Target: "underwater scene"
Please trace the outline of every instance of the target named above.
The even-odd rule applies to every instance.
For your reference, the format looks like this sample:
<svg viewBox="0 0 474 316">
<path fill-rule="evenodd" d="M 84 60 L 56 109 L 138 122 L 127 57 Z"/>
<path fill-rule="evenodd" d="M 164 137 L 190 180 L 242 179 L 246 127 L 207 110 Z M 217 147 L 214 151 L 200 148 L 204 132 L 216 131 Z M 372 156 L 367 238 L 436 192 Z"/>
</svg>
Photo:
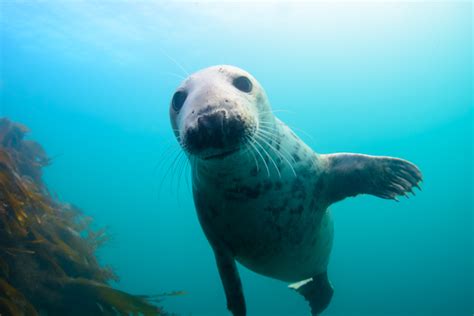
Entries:
<svg viewBox="0 0 474 316">
<path fill-rule="evenodd" d="M 101 1 L 0 1 L 0 315 L 191 315 L 195 316 L 372 315 L 474 315 L 474 309 L 472 7 L 471 1 L 317 1 L 313 2 Z"/>
</svg>

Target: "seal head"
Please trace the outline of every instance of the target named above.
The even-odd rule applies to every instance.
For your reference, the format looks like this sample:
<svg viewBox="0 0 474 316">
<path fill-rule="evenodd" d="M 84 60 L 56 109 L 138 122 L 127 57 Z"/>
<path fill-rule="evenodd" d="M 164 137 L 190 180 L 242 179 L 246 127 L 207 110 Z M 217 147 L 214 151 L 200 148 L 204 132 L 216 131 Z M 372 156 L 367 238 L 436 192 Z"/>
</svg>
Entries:
<svg viewBox="0 0 474 316">
<path fill-rule="evenodd" d="M 174 94 L 170 106 L 170 116 L 175 135 L 183 148 L 188 154 L 205 160 L 216 159 L 222 159 L 240 151 L 247 143 L 257 129 L 259 113 L 270 110 L 267 99 L 261 86 L 253 76 L 241 69 L 231 66 L 214 66 L 200 71 L 187 78 L 178 88 Z"/>
</svg>

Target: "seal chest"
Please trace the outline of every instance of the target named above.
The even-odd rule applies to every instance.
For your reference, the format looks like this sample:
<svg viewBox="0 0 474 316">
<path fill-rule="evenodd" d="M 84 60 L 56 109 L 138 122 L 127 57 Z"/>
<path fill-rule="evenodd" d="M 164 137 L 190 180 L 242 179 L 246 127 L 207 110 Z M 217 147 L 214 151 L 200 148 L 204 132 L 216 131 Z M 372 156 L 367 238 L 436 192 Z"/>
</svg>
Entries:
<svg viewBox="0 0 474 316">
<path fill-rule="evenodd" d="M 371 194 L 382 198 L 393 199 L 408 192 L 421 181 L 421 174 L 416 166 L 402 159 L 354 154 L 340 154 L 318 155 L 300 139 L 282 122 L 274 116 L 264 91 L 256 79 L 246 72 L 233 66 L 214 66 L 197 72 L 184 81 L 174 94 L 170 107 L 171 123 L 177 139 L 191 162 L 194 201 L 202 228 L 213 249 L 226 296 L 228 309 L 235 315 L 246 315 L 245 302 L 240 278 L 235 263 L 235 259 L 255 272 L 287 282 L 298 282 L 291 287 L 306 298 L 310 305 L 312 316 L 321 313 L 329 304 L 333 291 L 326 273 L 333 239 L 333 226 L 328 206 L 347 197 L 362 194 Z"/>
<path fill-rule="evenodd" d="M 318 180 L 320 172 L 316 163 L 317 157 L 308 147 L 295 144 L 296 139 L 290 134 L 284 132 L 286 128 L 281 122 L 277 121 L 274 126 L 278 131 L 268 141 L 269 147 L 279 143 L 280 149 L 287 148 L 296 158 L 287 161 L 280 157 L 274 157 L 274 165 L 268 157 L 268 171 L 261 161 L 259 166 L 248 151 L 241 158 L 241 165 L 230 168 L 223 166 L 217 170 L 215 174 L 207 174 L 198 167 L 193 177 L 195 199 L 201 221 L 205 225 L 212 225 L 213 233 L 230 247 L 238 261 L 255 272 L 285 281 L 294 282 L 309 278 L 326 270 L 332 242 L 332 224 L 329 211 L 322 209 L 318 210 Z"/>
</svg>

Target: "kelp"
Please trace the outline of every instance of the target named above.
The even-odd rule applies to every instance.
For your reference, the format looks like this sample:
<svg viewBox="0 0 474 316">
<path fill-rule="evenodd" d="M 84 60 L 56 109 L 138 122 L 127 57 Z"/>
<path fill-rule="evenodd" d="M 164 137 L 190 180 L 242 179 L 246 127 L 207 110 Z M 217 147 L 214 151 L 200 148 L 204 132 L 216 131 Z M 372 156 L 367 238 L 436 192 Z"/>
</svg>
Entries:
<svg viewBox="0 0 474 316">
<path fill-rule="evenodd" d="M 106 230 L 93 230 L 90 225 L 91 218 L 84 216 L 77 207 L 70 204 L 63 203 L 52 197 L 42 180 L 42 169 L 51 162 L 40 144 L 23 138 L 28 131 L 25 126 L 0 117 L 0 315 L 26 316 L 43 315 L 141 315 L 149 316 L 165 315 L 164 311 L 156 305 L 155 297 L 133 295 L 114 289 L 107 284 L 119 279 L 109 267 L 101 267 L 95 255 L 95 250 L 107 240 Z"/>
</svg>

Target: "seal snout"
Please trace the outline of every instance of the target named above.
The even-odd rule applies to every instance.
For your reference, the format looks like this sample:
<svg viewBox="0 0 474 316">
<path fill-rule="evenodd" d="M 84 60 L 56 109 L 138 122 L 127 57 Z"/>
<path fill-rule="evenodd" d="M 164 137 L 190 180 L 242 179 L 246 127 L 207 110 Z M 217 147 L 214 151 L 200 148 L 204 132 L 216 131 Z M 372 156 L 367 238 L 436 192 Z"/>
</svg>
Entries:
<svg viewBox="0 0 474 316">
<path fill-rule="evenodd" d="M 231 113 L 224 109 L 219 109 L 211 111 L 207 111 L 199 115 L 193 125 L 187 127 L 184 136 L 184 144 L 187 151 L 192 154 L 204 156 L 206 158 L 213 158 L 222 157 L 235 151 L 244 138 L 246 131 L 246 124 L 240 115 Z"/>
</svg>

